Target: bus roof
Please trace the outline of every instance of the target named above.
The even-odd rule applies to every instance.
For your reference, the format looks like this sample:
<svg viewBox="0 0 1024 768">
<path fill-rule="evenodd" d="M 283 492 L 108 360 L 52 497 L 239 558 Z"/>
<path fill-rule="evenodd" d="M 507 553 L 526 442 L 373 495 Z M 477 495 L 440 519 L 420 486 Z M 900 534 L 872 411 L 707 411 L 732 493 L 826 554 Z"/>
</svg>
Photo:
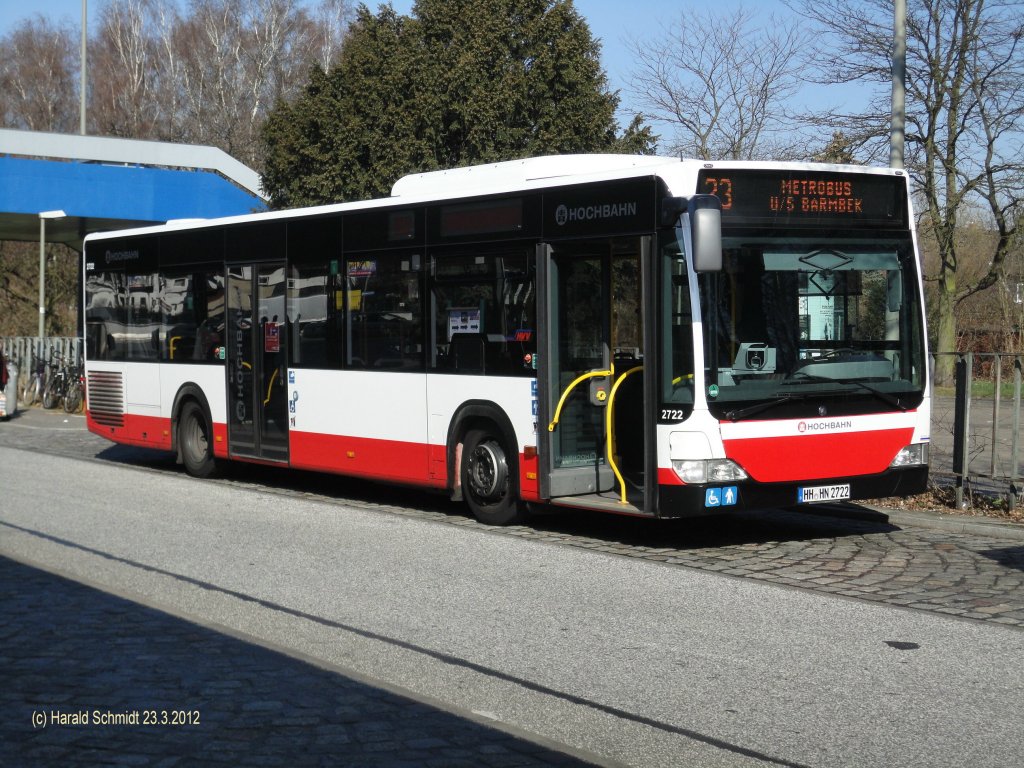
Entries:
<svg viewBox="0 0 1024 768">
<path fill-rule="evenodd" d="M 432 195 L 442 197 L 465 192 L 473 193 L 498 188 L 515 187 L 560 178 L 625 172 L 682 162 L 678 159 L 655 156 L 606 154 L 544 156 L 408 175 L 400 179 L 392 187 L 392 197 Z"/>
<path fill-rule="evenodd" d="M 780 169 L 784 168 L 832 172 L 846 172 L 903 175 L 903 171 L 886 168 L 826 164 L 805 162 L 757 161 L 708 161 L 660 156 L 611 154 L 573 154 L 542 156 L 407 175 L 394 183 L 391 196 L 203 220 L 189 219 L 169 221 L 165 224 L 133 229 L 92 233 L 86 237 L 86 241 L 210 226 L 349 211 L 406 204 L 417 204 L 454 198 L 528 190 L 558 185 L 559 178 L 579 183 L 620 179 L 645 175 L 658 175 L 668 179 L 681 172 L 695 181 L 698 168 Z"/>
</svg>

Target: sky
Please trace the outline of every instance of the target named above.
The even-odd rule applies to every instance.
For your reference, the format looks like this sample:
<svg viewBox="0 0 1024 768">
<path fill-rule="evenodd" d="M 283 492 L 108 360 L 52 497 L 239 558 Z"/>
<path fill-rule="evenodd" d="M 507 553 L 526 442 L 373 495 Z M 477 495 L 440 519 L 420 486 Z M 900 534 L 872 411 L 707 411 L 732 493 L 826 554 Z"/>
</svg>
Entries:
<svg viewBox="0 0 1024 768">
<path fill-rule="evenodd" d="M 602 42 L 602 61 L 612 90 L 619 90 L 622 100 L 619 117 L 620 123 L 628 123 L 634 111 L 643 111 L 629 101 L 629 79 L 634 66 L 630 52 L 630 40 L 657 37 L 658 31 L 687 10 L 701 15 L 710 7 L 716 8 L 728 15 L 741 6 L 760 15 L 784 18 L 793 14 L 780 0 L 719 0 L 711 6 L 704 0 L 575 0 L 576 9 L 586 20 L 594 37 Z M 63 20 L 77 27 L 81 18 L 82 0 L 37 0 L 27 3 L 23 0 L 0 0 L 0 35 L 26 17 L 39 13 L 55 22 Z M 794 105 L 802 108 L 808 104 L 833 105 L 839 100 L 834 90 L 808 88 L 796 98 L 804 103 Z M 410 14 L 414 0 L 393 0 L 391 5 L 401 14 Z M 94 19 L 105 0 L 86 0 L 90 19 Z M 361 0 L 374 10 L 380 3 L 376 0 Z M 841 94 L 842 101 L 850 102 L 851 92 L 847 90 Z M 178 0 L 183 7 L 188 0 Z"/>
</svg>

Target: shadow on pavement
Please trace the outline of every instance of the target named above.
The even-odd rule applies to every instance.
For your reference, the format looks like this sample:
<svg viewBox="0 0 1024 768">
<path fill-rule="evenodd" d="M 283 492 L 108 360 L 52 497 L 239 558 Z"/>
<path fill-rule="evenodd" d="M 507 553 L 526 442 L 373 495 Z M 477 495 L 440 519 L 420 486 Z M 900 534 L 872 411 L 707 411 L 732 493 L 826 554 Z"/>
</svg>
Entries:
<svg viewBox="0 0 1024 768">
<path fill-rule="evenodd" d="M 611 544 L 641 547 L 666 547 L 682 550 L 783 541 L 799 541 L 825 537 L 857 536 L 898 530 L 882 513 L 850 503 L 823 505 L 799 509 L 754 511 L 669 520 L 655 520 L 554 507 L 540 507 L 524 524 L 538 533 L 581 537 Z M 379 505 L 409 506 L 444 519 L 461 522 L 470 515 L 464 504 L 450 501 L 445 495 L 417 488 L 384 484 L 358 478 L 306 471 L 230 462 L 224 462 L 218 477 L 247 485 L 306 495 L 315 494 L 344 503 L 350 501 Z M 95 456 L 101 460 L 185 474 L 171 453 L 122 445 L 110 445 Z"/>
<path fill-rule="evenodd" d="M 1024 546 L 1014 546 L 1010 547 L 1002 548 L 981 551 L 980 554 L 995 561 L 1002 566 L 1024 572 Z"/>
<path fill-rule="evenodd" d="M 581 766 L 590 764 L 463 717 L 215 631 L 0 556 L 0 712 L 0 765 L 237 765 L 448 766 L 513 765 L 520 766 Z"/>
</svg>

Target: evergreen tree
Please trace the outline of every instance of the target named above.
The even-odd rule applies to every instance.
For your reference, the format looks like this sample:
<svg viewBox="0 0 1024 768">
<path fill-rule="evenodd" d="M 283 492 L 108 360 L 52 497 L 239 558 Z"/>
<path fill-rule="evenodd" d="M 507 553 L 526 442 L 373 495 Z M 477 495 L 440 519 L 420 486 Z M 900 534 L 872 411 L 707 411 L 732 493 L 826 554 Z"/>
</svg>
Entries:
<svg viewBox="0 0 1024 768">
<path fill-rule="evenodd" d="M 292 104 L 278 104 L 263 130 L 266 161 L 264 186 L 276 208 L 386 195 L 394 181 L 406 173 L 499 161 L 541 154 L 624 151 L 651 152 L 655 139 L 637 117 L 621 138 L 616 136 L 615 118 L 618 96 L 610 91 L 600 63 L 600 48 L 570 0 L 417 0 L 410 19 L 385 6 L 375 15 L 361 7 L 337 64 L 327 73 L 315 71 L 305 92 Z"/>
</svg>

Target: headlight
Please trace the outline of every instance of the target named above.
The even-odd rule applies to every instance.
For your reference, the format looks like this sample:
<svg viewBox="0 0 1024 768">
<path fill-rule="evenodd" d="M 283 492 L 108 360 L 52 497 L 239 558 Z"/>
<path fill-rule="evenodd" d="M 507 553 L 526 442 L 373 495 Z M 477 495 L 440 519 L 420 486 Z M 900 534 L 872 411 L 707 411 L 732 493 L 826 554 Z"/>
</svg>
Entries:
<svg viewBox="0 0 1024 768">
<path fill-rule="evenodd" d="M 890 468 L 895 468 L 927 464 L 928 462 L 928 444 L 924 443 L 905 446 L 901 449 L 890 464 Z"/>
<path fill-rule="evenodd" d="M 748 478 L 747 473 L 734 461 L 726 459 L 712 459 L 708 460 L 672 460 L 672 468 L 682 481 L 689 484 L 718 483 L 744 480 Z"/>
</svg>

